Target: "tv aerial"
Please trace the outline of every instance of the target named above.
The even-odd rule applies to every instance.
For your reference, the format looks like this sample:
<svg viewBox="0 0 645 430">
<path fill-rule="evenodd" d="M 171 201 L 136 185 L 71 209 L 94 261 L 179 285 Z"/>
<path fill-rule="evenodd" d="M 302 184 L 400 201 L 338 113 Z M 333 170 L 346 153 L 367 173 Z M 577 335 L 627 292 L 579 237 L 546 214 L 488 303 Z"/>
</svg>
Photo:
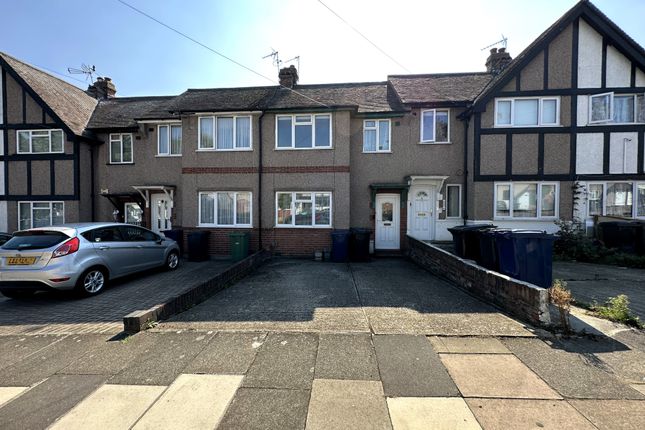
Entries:
<svg viewBox="0 0 645 430">
<path fill-rule="evenodd" d="M 86 82 L 87 81 L 94 82 L 94 75 L 96 72 L 96 68 L 94 65 L 90 66 L 83 63 L 80 69 L 76 68 L 68 67 L 68 73 L 73 74 L 80 74 L 85 75 Z"/>
<path fill-rule="evenodd" d="M 272 63 L 279 71 L 283 65 L 292 62 L 297 61 L 297 68 L 300 72 L 300 55 L 296 56 L 286 61 L 280 60 L 279 56 L 279 52 L 272 48 L 271 47 L 272 52 L 262 57 L 262 59 L 266 59 L 270 57 L 272 58 Z"/>
<path fill-rule="evenodd" d="M 503 34 L 501 35 L 502 39 L 487 46 L 486 46 L 480 50 L 483 51 L 489 49 L 497 45 L 502 45 L 503 48 L 507 48 L 507 40 L 508 40 Z"/>
</svg>

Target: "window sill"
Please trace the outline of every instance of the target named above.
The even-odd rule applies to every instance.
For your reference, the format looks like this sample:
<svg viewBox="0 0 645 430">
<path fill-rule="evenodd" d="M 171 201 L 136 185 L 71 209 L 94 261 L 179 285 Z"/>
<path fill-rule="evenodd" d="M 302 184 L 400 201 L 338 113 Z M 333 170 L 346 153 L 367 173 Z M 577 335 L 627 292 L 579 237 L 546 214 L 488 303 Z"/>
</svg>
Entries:
<svg viewBox="0 0 645 430">
<path fill-rule="evenodd" d="M 194 151 L 197 152 L 211 152 L 209 153 L 218 152 L 252 152 L 254 148 L 245 148 L 225 149 L 211 149 L 201 148 L 203 149 L 198 149 Z"/>
<path fill-rule="evenodd" d="M 493 220 L 496 221 L 537 221 L 552 222 L 558 219 L 558 217 L 494 217 Z"/>
<path fill-rule="evenodd" d="M 275 147 L 274 149 L 277 151 L 300 151 L 305 150 L 303 151 L 312 150 L 331 150 L 335 148 L 331 147 L 322 147 L 302 148 L 292 148 L 294 147 L 283 148 Z"/>
<path fill-rule="evenodd" d="M 201 223 L 197 225 L 197 227 L 202 228 L 214 228 L 235 229 L 253 229 L 252 225 L 228 225 L 206 224 L 201 224 Z"/>
<path fill-rule="evenodd" d="M 108 165 L 133 165 L 136 163 L 132 162 L 123 163 L 113 162 L 109 162 L 105 164 Z"/>
<path fill-rule="evenodd" d="M 295 226 L 297 225 L 275 225 L 274 228 L 283 229 L 330 229 L 334 228 L 331 226 L 327 226 L 317 225 L 312 226 L 306 225 L 308 226 L 301 225 Z"/>
<path fill-rule="evenodd" d="M 453 143 L 449 141 L 447 142 L 441 142 L 425 141 L 421 141 L 417 143 L 421 145 L 449 145 Z"/>
<path fill-rule="evenodd" d="M 514 129 L 531 128 L 535 128 L 564 127 L 560 124 L 547 124 L 525 125 L 509 125 L 511 124 L 505 125 L 496 124 L 495 123 L 494 128 L 505 129 Z"/>
<path fill-rule="evenodd" d="M 182 154 L 158 154 L 154 156 L 157 158 L 173 158 L 182 157 Z"/>
<path fill-rule="evenodd" d="M 390 151 L 362 151 L 363 154 L 390 154 L 392 153 L 391 149 Z"/>
</svg>

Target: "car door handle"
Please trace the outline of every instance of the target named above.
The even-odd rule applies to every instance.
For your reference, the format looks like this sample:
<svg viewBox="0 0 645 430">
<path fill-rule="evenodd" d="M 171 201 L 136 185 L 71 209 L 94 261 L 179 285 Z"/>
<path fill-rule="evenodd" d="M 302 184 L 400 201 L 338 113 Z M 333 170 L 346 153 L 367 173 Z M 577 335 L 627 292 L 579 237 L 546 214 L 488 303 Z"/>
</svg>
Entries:
<svg viewBox="0 0 645 430">
<path fill-rule="evenodd" d="M 102 250 L 106 250 L 110 248 L 109 246 L 100 246 L 99 249 Z"/>
<path fill-rule="evenodd" d="M 137 245 L 136 248 L 138 249 L 142 249 L 143 247 L 143 245 Z"/>
</svg>

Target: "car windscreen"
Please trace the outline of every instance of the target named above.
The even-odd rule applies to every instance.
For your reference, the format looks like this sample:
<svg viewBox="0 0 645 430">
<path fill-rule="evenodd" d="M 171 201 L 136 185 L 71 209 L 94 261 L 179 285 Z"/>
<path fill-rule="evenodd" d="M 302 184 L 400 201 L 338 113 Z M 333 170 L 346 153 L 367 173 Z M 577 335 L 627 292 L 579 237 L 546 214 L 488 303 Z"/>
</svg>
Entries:
<svg viewBox="0 0 645 430">
<path fill-rule="evenodd" d="M 18 232 L 0 248 L 4 250 L 28 250 L 45 249 L 56 245 L 68 239 L 70 237 L 63 233 L 55 231 L 26 231 L 24 232 Z"/>
</svg>

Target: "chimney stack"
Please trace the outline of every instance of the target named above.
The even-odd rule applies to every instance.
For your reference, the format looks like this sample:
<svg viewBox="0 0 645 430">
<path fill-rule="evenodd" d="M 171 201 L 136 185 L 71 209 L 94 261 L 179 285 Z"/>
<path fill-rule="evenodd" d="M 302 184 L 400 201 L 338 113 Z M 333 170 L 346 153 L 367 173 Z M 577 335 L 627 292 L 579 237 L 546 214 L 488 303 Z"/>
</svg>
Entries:
<svg viewBox="0 0 645 430">
<path fill-rule="evenodd" d="M 490 54 L 486 61 L 486 68 L 488 72 L 497 75 L 512 61 L 510 54 L 506 52 L 506 48 L 493 48 L 490 50 Z"/>
<path fill-rule="evenodd" d="M 299 78 L 297 70 L 295 66 L 291 64 L 291 66 L 280 69 L 279 74 L 279 81 L 280 85 L 289 88 L 293 88 L 297 83 Z"/>
<path fill-rule="evenodd" d="M 87 94 L 99 100 L 103 99 L 107 99 L 115 97 L 116 92 L 116 88 L 114 84 L 109 77 L 98 77 L 96 81 L 91 85 L 90 85 L 86 91 Z"/>
</svg>

